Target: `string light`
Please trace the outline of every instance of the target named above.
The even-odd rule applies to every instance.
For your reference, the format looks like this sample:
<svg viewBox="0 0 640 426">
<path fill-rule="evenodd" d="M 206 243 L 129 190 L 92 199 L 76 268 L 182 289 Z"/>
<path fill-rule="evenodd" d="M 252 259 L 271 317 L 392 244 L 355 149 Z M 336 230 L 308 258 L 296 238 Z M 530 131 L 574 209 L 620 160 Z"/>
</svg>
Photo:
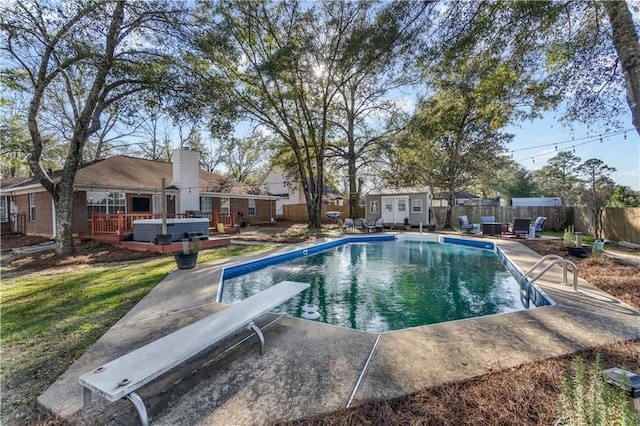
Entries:
<svg viewBox="0 0 640 426">
<path fill-rule="evenodd" d="M 583 140 L 584 142 L 575 144 L 575 142 L 571 147 L 571 149 L 574 154 L 576 153 L 576 147 L 598 141 L 603 144 L 604 139 L 609 139 L 615 136 L 619 135 L 623 135 L 623 138 L 626 139 L 626 132 L 633 129 L 627 129 L 621 131 L 595 136 L 591 136 L 575 139 L 572 136 L 572 140 L 557 142 L 513 150 L 510 151 L 510 156 L 513 160 L 515 152 L 533 149 L 550 146 L 554 146 L 555 151 L 558 151 L 558 145 L 566 143 L 570 143 L 576 140 L 580 141 Z M 526 157 L 516 161 L 520 162 L 525 160 L 530 157 L 535 164 L 535 157 L 539 157 L 544 156 L 549 154 L 536 155 L 538 156 Z"/>
<path fill-rule="evenodd" d="M 602 134 L 597 136 L 587 136 L 580 138 L 576 139 L 573 137 L 569 140 L 544 144 L 523 148 L 512 150 L 510 152 L 516 152 L 523 151 L 551 146 L 555 146 L 572 143 L 576 141 L 584 141 L 593 142 L 599 139 L 610 138 L 619 135 L 626 135 L 626 133 L 635 129 L 625 129 L 620 131 Z M 575 146 L 583 145 L 579 144 Z"/>
</svg>

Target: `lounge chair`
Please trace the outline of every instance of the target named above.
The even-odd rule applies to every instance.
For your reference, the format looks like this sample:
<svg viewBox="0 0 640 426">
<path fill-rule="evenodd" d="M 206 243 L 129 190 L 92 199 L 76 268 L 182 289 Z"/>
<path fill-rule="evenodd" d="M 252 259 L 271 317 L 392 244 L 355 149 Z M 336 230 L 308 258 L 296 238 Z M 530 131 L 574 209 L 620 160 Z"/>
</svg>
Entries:
<svg viewBox="0 0 640 426">
<path fill-rule="evenodd" d="M 538 217 L 535 222 L 535 231 L 538 232 L 542 232 L 543 230 L 546 219 L 546 217 Z"/>
<path fill-rule="evenodd" d="M 464 216 L 459 216 L 458 218 L 460 225 L 460 229 L 463 230 L 467 230 L 467 234 L 474 230 L 478 228 L 478 224 L 470 224 L 467 215 L 462 215 Z"/>
<path fill-rule="evenodd" d="M 517 236 L 522 236 L 526 237 L 528 235 L 531 219 L 527 218 L 516 218 L 511 226 L 511 232 Z"/>
</svg>

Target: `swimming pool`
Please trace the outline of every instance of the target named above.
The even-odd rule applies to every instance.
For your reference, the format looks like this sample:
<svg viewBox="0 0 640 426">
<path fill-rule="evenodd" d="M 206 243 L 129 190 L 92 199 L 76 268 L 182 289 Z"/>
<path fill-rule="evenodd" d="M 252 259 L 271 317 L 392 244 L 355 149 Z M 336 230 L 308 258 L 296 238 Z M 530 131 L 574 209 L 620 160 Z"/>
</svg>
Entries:
<svg viewBox="0 0 640 426">
<path fill-rule="evenodd" d="M 381 332 L 481 316 L 524 310 L 519 295 L 519 286 L 514 274 L 519 272 L 504 256 L 500 256 L 494 244 L 484 241 L 445 238 L 411 239 L 385 236 L 381 237 L 348 238 L 224 269 L 218 302 L 231 304 L 284 280 L 308 282 L 312 287 L 273 311 L 301 318 L 310 303 L 317 306 L 321 322 L 371 332 Z"/>
</svg>

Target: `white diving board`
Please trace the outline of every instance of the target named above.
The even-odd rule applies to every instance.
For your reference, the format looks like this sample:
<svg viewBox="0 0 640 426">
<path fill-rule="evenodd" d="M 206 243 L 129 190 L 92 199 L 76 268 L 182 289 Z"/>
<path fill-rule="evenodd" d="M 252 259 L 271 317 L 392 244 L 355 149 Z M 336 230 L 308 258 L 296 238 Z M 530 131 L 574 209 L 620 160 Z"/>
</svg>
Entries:
<svg viewBox="0 0 640 426">
<path fill-rule="evenodd" d="M 254 324 L 253 320 L 308 288 L 311 284 L 288 281 L 283 281 L 252 296 L 198 321 L 107 363 L 80 377 L 79 382 L 84 388 L 84 404 L 85 408 L 91 405 L 91 391 L 112 402 L 127 397 L 134 406 L 138 414 L 141 425 L 148 426 L 148 418 L 145 406 L 135 391 L 164 373 L 194 356 L 241 328 L 248 328 L 255 332 L 260 342 L 261 356 L 264 352 L 264 338 L 259 328 Z"/>
</svg>

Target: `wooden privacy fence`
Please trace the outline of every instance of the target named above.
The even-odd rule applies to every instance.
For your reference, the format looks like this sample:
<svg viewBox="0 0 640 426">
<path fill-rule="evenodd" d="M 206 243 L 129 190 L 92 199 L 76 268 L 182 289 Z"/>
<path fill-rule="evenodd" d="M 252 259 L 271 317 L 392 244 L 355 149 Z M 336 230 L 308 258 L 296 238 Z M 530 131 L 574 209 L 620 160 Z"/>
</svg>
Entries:
<svg viewBox="0 0 640 426">
<path fill-rule="evenodd" d="M 306 204 L 297 204 L 293 205 L 283 205 L 283 219 L 288 221 L 299 222 L 308 222 L 308 213 Z M 349 210 L 349 206 L 343 206 L 327 205 L 323 204 L 321 210 L 322 221 L 326 221 L 328 219 L 325 214 L 329 211 L 337 211 L 341 212 L 341 217 L 344 218 L 350 217 Z M 364 206 L 359 206 L 358 217 L 364 217 Z"/>
<path fill-rule="evenodd" d="M 604 209 L 603 222 L 603 238 L 615 241 L 625 241 L 640 244 L 640 208 L 609 207 Z M 589 235 L 595 235 L 595 219 L 590 209 L 586 207 L 574 207 L 574 218 L 575 230 L 583 232 Z"/>
<path fill-rule="evenodd" d="M 456 206 L 452 208 L 452 226 L 457 228 L 459 224 L 457 217 L 463 215 L 467 215 L 470 223 L 480 223 L 481 216 L 494 216 L 497 222 L 504 223 L 513 223 L 515 218 L 530 218 L 533 223 L 539 215 L 547 218 L 544 226 L 545 230 L 552 231 L 561 232 L 569 225 L 573 223 L 573 207 L 543 207 L 483 206 Z M 447 207 L 433 207 L 432 209 L 436 220 L 436 224 L 440 227 L 444 226 L 446 218 Z"/>
<path fill-rule="evenodd" d="M 504 223 L 513 223 L 515 218 L 531 218 L 532 224 L 539 215 L 547 218 L 544 227 L 545 231 L 561 232 L 570 225 L 574 225 L 576 231 L 581 231 L 588 235 L 595 235 L 594 217 L 589 209 L 585 207 L 562 206 L 558 207 L 486 206 L 453 206 L 452 211 L 452 225 L 456 228 L 460 225 L 456 217 L 467 214 L 470 223 L 479 223 L 482 216 L 494 216 L 497 222 Z M 640 208 L 611 208 L 605 208 L 603 237 L 615 241 L 625 241 L 640 244 Z M 285 220 L 297 222 L 307 222 L 308 218 L 306 204 L 298 204 L 294 205 L 283 205 L 283 215 Z M 322 221 L 328 221 L 325 215 L 326 211 L 340 211 L 343 218 L 349 217 L 349 206 L 322 205 Z M 437 227 L 443 227 L 445 223 L 447 207 L 432 207 Z M 359 207 L 358 217 L 364 217 L 364 206 Z"/>
</svg>

